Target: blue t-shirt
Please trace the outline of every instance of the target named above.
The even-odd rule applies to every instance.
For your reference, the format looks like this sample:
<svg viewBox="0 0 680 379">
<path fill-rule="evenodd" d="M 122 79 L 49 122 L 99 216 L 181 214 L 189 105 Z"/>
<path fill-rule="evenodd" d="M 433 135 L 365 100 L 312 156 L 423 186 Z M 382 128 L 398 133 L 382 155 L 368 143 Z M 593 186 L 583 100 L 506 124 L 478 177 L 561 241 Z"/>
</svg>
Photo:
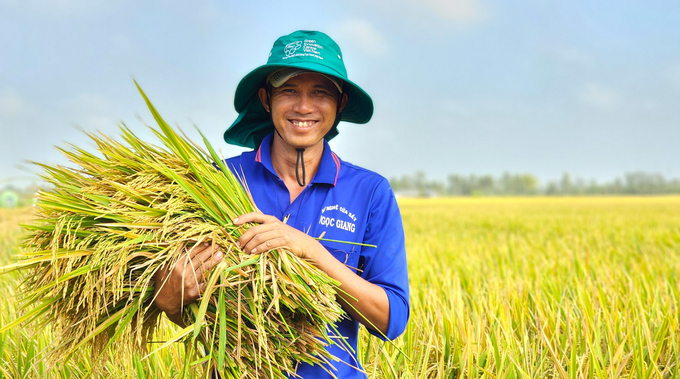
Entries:
<svg viewBox="0 0 680 379">
<path fill-rule="evenodd" d="M 226 160 L 227 165 L 234 173 L 244 177 L 257 207 L 265 214 L 272 215 L 312 237 L 318 237 L 325 232 L 323 238 L 374 245 L 378 248 L 319 241 L 335 258 L 342 262 L 366 280 L 383 288 L 388 296 L 390 309 L 387 339 L 394 339 L 404 332 L 410 313 L 408 281 L 403 224 L 396 200 L 387 180 L 378 174 L 342 161 L 330 149 L 328 143 L 324 139 L 324 152 L 316 175 L 291 205 L 288 189 L 276 173 L 272 165 L 270 150 L 273 133 L 263 140 L 259 149 Z M 364 374 L 352 366 L 360 367 L 355 353 L 349 352 L 338 346 L 333 345 L 328 348 L 329 352 L 341 360 L 332 363 L 336 370 L 329 368 L 338 378 L 366 378 Z M 359 322 L 352 318 L 339 321 L 337 328 L 356 353 L 359 327 Z M 301 363 L 297 369 L 297 374 L 304 378 L 331 378 L 324 368 Z M 382 339 L 382 335 L 368 328 L 370 333 Z"/>
</svg>

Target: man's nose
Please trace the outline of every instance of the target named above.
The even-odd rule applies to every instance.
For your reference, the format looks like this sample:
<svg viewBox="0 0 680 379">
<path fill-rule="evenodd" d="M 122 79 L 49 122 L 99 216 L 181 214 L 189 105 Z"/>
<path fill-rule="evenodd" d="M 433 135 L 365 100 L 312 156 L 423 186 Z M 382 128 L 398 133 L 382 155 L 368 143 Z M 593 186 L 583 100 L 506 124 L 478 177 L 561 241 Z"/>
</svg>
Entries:
<svg viewBox="0 0 680 379">
<path fill-rule="evenodd" d="M 295 111 L 301 114 L 305 114 L 312 113 L 314 110 L 313 100 L 312 97 L 305 93 L 300 93 L 296 102 Z"/>
</svg>

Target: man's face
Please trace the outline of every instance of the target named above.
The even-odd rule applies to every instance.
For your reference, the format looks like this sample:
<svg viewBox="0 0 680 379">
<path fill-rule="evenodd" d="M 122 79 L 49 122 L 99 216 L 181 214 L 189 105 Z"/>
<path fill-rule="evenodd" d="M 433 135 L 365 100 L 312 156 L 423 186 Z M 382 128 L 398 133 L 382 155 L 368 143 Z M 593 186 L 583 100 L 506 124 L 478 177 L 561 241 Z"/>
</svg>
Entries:
<svg viewBox="0 0 680 379">
<path fill-rule="evenodd" d="M 278 88 L 272 88 L 271 97 L 271 108 L 272 119 L 285 144 L 295 148 L 308 148 L 321 142 L 326 133 L 330 130 L 335 120 L 338 105 L 342 109 L 346 102 L 346 94 L 341 97 L 337 87 L 327 78 L 322 75 L 313 73 L 303 73 L 290 79 Z M 265 89 L 260 89 L 259 96 L 266 110 L 268 107 Z M 340 98 L 341 104 L 337 104 Z"/>
</svg>

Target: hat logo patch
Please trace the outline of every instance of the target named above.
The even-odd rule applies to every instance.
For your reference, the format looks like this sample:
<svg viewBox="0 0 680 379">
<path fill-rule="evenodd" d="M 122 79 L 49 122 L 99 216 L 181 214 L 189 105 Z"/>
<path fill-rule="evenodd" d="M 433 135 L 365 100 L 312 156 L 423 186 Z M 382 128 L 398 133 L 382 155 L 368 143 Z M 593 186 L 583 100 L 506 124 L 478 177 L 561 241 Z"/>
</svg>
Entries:
<svg viewBox="0 0 680 379">
<path fill-rule="evenodd" d="M 298 41 L 292 42 L 284 46 L 285 57 L 283 57 L 284 60 L 289 58 L 298 57 L 314 57 L 323 60 L 320 50 L 324 48 L 314 40 L 310 40 L 306 39 L 303 41 Z"/>
<path fill-rule="evenodd" d="M 284 51 L 287 56 L 291 56 L 301 47 L 302 43 L 302 41 L 298 41 L 287 44 L 286 47 L 285 45 Z"/>
</svg>

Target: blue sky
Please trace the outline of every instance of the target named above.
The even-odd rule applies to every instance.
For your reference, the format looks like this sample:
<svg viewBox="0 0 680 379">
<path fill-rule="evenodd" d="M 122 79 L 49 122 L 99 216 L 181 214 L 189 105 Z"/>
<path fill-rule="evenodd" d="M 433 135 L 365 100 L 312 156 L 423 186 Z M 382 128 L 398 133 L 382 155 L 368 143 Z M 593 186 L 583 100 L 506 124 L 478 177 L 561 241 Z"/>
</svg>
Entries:
<svg viewBox="0 0 680 379">
<path fill-rule="evenodd" d="M 91 146 L 79 129 L 115 134 L 121 121 L 143 137 L 153 138 L 139 119 L 153 121 L 133 84 L 134 76 L 166 119 L 194 135 L 191 125 L 196 124 L 228 157 L 243 150 L 223 143 L 221 135 L 236 117 L 232 98 L 238 81 L 252 69 L 264 63 L 275 38 L 298 29 L 318 29 L 331 35 L 341 46 L 350 77 L 373 97 L 376 108 L 372 121 L 366 125 L 340 124 L 340 135 L 330 144 L 341 158 L 390 177 L 423 169 L 430 177 L 443 178 L 449 173 L 533 173 L 542 180 L 557 179 L 564 171 L 587 179 L 608 180 L 627 171 L 659 172 L 672 178 L 680 175 L 680 3 L 669 1 L 550 1 L 494 2 L 481 0 L 265 1 L 172 1 L 0 0 L 0 187 L 7 178 L 25 177 L 36 171 L 25 160 L 57 164 L 66 162 L 52 146 L 70 143 Z"/>
</svg>

